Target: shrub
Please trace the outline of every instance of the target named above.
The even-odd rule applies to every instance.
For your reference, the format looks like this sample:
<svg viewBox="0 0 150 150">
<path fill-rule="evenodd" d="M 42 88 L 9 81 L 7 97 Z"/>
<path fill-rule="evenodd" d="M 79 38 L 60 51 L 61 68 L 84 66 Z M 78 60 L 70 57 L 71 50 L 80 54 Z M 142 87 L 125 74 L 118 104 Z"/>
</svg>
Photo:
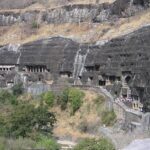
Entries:
<svg viewBox="0 0 150 150">
<path fill-rule="evenodd" d="M 45 148 L 47 150 L 60 150 L 60 146 L 54 139 L 46 137 L 47 136 L 42 136 L 39 140 L 36 145 L 36 148 Z"/>
<path fill-rule="evenodd" d="M 39 24 L 35 21 L 33 21 L 31 25 L 31 27 L 35 29 L 39 28 Z"/>
<path fill-rule="evenodd" d="M 106 125 L 107 126 L 113 125 L 115 123 L 116 119 L 116 115 L 114 111 L 114 110 L 110 111 L 104 111 L 102 114 L 102 123 Z"/>
<path fill-rule="evenodd" d="M 62 110 L 65 110 L 66 109 L 68 104 L 69 104 L 69 108 L 71 109 L 71 115 L 74 115 L 76 111 L 80 108 L 82 104 L 82 100 L 84 96 L 84 93 L 80 90 L 76 88 L 68 88 L 64 90 L 61 95 L 58 102 L 60 105 Z"/>
<path fill-rule="evenodd" d="M 115 150 L 115 149 L 111 142 L 110 143 L 107 139 L 101 138 L 103 139 L 85 139 L 80 142 L 80 143 L 75 146 L 74 150 Z"/>
<path fill-rule="evenodd" d="M 69 89 L 67 89 L 69 88 L 65 89 L 62 93 L 60 97 L 60 102 L 59 102 L 62 110 L 64 110 L 68 107 L 67 106 L 69 100 L 69 96 L 68 98 L 69 94 Z"/>
<path fill-rule="evenodd" d="M 48 91 L 50 92 L 47 92 L 43 94 L 42 93 L 42 98 L 48 106 L 53 107 L 54 103 L 55 97 L 54 93 L 52 91 Z"/>
<path fill-rule="evenodd" d="M 0 150 L 5 150 L 6 149 L 5 146 L 5 139 L 4 138 L 0 138 Z"/>
<path fill-rule="evenodd" d="M 69 95 L 68 96 L 71 109 L 71 115 L 74 115 L 76 111 L 80 108 L 82 104 L 82 100 L 84 96 L 84 93 L 78 89 L 76 88 L 72 88 L 70 89 L 69 90 Z"/>
<path fill-rule="evenodd" d="M 35 142 L 30 139 L 25 139 L 27 138 L 23 139 L 25 138 L 13 139 L 0 138 L 0 150 L 24 150 L 26 148 L 34 148 L 35 146 Z"/>
<path fill-rule="evenodd" d="M 11 93 L 6 90 L 2 90 L 1 92 L 0 90 L 0 104 L 17 104 L 17 100 L 15 96 Z"/>
<path fill-rule="evenodd" d="M 55 122 L 56 122 L 55 115 L 52 113 L 48 112 L 47 108 L 43 106 L 40 106 L 37 108 L 30 104 L 22 104 L 17 106 L 16 106 L 14 111 L 5 119 L 2 119 L 0 120 L 3 131 L 1 131 L 1 136 L 3 133 L 3 136 L 16 137 L 27 137 L 33 134 L 31 133 L 33 132 L 37 132 L 46 133 L 48 130 L 48 133 L 51 132 Z M 0 118 L 2 118 L 1 116 Z"/>
<path fill-rule="evenodd" d="M 12 87 L 12 91 L 13 95 L 18 96 L 22 94 L 23 94 L 24 89 L 23 88 L 23 84 L 21 83 L 19 84 L 17 84 Z"/>
</svg>

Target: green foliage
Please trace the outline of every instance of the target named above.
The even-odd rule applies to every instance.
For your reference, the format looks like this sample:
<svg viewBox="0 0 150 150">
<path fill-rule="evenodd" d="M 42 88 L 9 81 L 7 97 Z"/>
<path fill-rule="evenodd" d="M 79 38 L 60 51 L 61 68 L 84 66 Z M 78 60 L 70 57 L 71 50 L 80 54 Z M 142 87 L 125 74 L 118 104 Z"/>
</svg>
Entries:
<svg viewBox="0 0 150 150">
<path fill-rule="evenodd" d="M 0 93 L 0 104 L 17 104 L 17 100 L 15 96 L 11 93 L 6 90 L 1 90 Z"/>
<path fill-rule="evenodd" d="M 64 110 L 68 107 L 67 106 L 69 100 L 69 96 L 68 98 L 69 94 L 69 89 L 68 88 L 66 89 L 62 92 L 62 94 L 60 98 L 60 102 L 59 102 L 62 110 Z"/>
<path fill-rule="evenodd" d="M 58 102 L 60 105 L 62 110 L 65 110 L 67 107 L 69 103 L 69 107 L 71 110 L 71 115 L 74 115 L 77 110 L 81 107 L 83 98 L 84 97 L 84 93 L 79 89 L 75 88 L 69 88 L 65 89 L 62 93 Z"/>
<path fill-rule="evenodd" d="M 102 114 L 102 123 L 106 125 L 107 126 L 113 125 L 115 123 L 116 119 L 116 115 L 114 111 L 113 110 L 111 111 L 104 111 Z"/>
<path fill-rule="evenodd" d="M 35 21 L 33 21 L 31 25 L 32 28 L 35 29 L 39 28 L 39 24 Z"/>
<path fill-rule="evenodd" d="M 5 140 L 4 138 L 0 138 L 0 150 L 5 150 L 5 143 L 6 145 Z"/>
<path fill-rule="evenodd" d="M 77 110 L 81 107 L 83 98 L 84 97 L 84 93 L 80 90 L 76 88 L 70 88 L 69 91 L 69 95 L 68 96 L 71 109 L 71 115 L 74 115 Z"/>
<path fill-rule="evenodd" d="M 54 124 L 56 122 L 55 115 L 52 113 L 48 112 L 47 108 L 43 106 L 40 106 L 36 108 L 33 105 L 29 104 L 19 104 L 21 105 L 17 105 L 14 110 L 7 118 L 3 120 L 1 118 L 0 122 L 1 122 L 3 126 L 1 127 L 4 129 L 2 133 L 1 131 L 1 135 L 12 137 L 20 137 L 18 136 L 26 137 L 31 135 L 33 131 L 34 132 L 47 132 L 47 131 L 51 132 Z"/>
<path fill-rule="evenodd" d="M 42 136 L 39 140 L 36 145 L 36 148 L 45 148 L 47 150 L 60 150 L 60 146 L 54 139 L 44 136 Z"/>
<path fill-rule="evenodd" d="M 23 84 L 21 83 L 19 84 L 17 84 L 12 87 L 12 91 L 13 95 L 18 96 L 22 94 L 23 94 L 24 89 L 23 88 Z"/>
<path fill-rule="evenodd" d="M 55 96 L 53 92 L 51 91 L 49 91 L 47 92 L 43 94 L 42 93 L 42 98 L 48 106 L 53 107 L 55 99 Z"/>
<path fill-rule="evenodd" d="M 101 139 L 96 140 L 98 139 L 87 139 L 83 140 L 78 144 L 76 145 L 78 146 L 75 146 L 74 150 L 115 150 L 115 149 L 111 142 L 110 142 L 106 139 L 103 138 Z"/>
<path fill-rule="evenodd" d="M 23 138 L 13 139 L 0 138 L 0 150 L 24 150 L 26 148 L 34 148 L 35 146 L 35 142 L 30 139 Z"/>
</svg>

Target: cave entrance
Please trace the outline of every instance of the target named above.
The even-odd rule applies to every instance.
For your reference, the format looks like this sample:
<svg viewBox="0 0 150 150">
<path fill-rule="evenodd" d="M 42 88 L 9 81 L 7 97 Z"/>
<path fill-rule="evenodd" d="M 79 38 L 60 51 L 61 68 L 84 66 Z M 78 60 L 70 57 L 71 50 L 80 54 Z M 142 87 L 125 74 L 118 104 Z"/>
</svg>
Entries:
<svg viewBox="0 0 150 150">
<path fill-rule="evenodd" d="M 125 76 L 125 80 L 127 84 L 130 84 L 131 82 L 131 76 L 127 76 L 126 78 Z"/>
<path fill-rule="evenodd" d="M 68 71 L 61 71 L 60 74 L 61 77 L 64 78 L 70 78 L 72 75 L 72 73 Z"/>
<path fill-rule="evenodd" d="M 40 73 L 48 71 L 47 70 L 46 66 L 38 65 L 30 65 L 26 66 L 26 68 L 27 72 L 39 72 Z"/>
<path fill-rule="evenodd" d="M 42 81 L 44 78 L 44 76 L 43 75 L 39 75 L 38 77 L 38 81 Z"/>
<path fill-rule="evenodd" d="M 116 81 L 116 77 L 114 76 L 109 76 L 109 81 L 112 83 Z"/>
<path fill-rule="evenodd" d="M 99 80 L 99 86 L 105 86 L 106 85 L 106 81 Z"/>
</svg>

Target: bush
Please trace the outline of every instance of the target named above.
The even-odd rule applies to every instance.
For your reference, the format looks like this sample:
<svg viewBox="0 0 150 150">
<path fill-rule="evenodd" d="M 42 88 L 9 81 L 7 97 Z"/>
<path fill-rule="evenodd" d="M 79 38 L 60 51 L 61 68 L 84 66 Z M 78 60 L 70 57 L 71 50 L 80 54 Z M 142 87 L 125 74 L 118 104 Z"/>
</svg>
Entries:
<svg viewBox="0 0 150 150">
<path fill-rule="evenodd" d="M 84 93 L 78 89 L 76 88 L 72 88 L 70 89 L 69 90 L 69 95 L 68 96 L 71 109 L 71 115 L 74 115 L 76 111 L 80 108 L 82 104 L 82 100 L 84 96 Z"/>
<path fill-rule="evenodd" d="M 52 91 L 48 91 L 50 92 L 47 92 L 43 94 L 42 93 L 42 98 L 48 106 L 53 107 L 54 103 L 55 97 L 54 93 Z"/>
<path fill-rule="evenodd" d="M 46 137 L 47 136 L 42 136 L 39 140 L 36 145 L 36 148 L 45 148 L 47 150 L 60 150 L 60 146 L 54 139 Z"/>
<path fill-rule="evenodd" d="M 76 88 L 68 88 L 64 90 L 61 95 L 59 99 L 58 104 L 60 104 L 62 110 L 65 110 L 67 107 L 69 103 L 69 107 L 71 110 L 71 115 L 74 115 L 76 111 L 80 108 L 82 104 L 82 100 L 84 96 L 84 93 L 80 90 Z"/>
<path fill-rule="evenodd" d="M 74 150 L 115 150 L 115 149 L 111 142 L 110 143 L 107 139 L 101 138 L 103 139 L 85 139 L 80 142 L 80 143 L 75 146 Z"/>
<path fill-rule="evenodd" d="M 0 138 L 0 150 L 25 150 L 25 148 L 34 148 L 35 146 L 35 142 L 30 139 L 25 139 L 27 138 L 23 139 L 25 138 L 13 139 Z"/>
<path fill-rule="evenodd" d="M 113 110 L 111 111 L 104 111 L 102 114 L 102 123 L 106 125 L 107 126 L 113 125 L 115 123 L 116 119 L 116 115 L 114 111 Z"/>
<path fill-rule="evenodd" d="M 14 137 L 30 137 L 30 134 L 31 136 L 33 132 L 48 133 L 49 133 L 52 131 L 54 124 L 56 121 L 56 119 L 53 113 L 48 112 L 47 108 L 43 106 L 40 106 L 37 108 L 30 104 L 23 104 L 16 106 L 13 112 L 6 118 L 0 117 L 1 118 L 0 123 L 1 121 L 1 126 L 3 130 L 2 132 L 1 130 L 1 135 L 5 136 Z"/>
<path fill-rule="evenodd" d="M 33 21 L 31 27 L 35 29 L 39 28 L 39 24 L 35 21 Z"/>
<path fill-rule="evenodd" d="M 17 104 L 17 100 L 15 96 L 11 93 L 6 90 L 2 90 L 1 92 L 0 90 L 0 104 Z"/>
<path fill-rule="evenodd" d="M 69 99 L 69 89 L 68 88 L 64 90 L 61 95 L 60 100 L 59 102 L 62 110 L 64 110 L 68 107 L 67 106 Z"/>
<path fill-rule="evenodd" d="M 12 87 L 12 91 L 13 95 L 18 96 L 22 94 L 23 94 L 24 89 L 23 88 L 23 84 L 21 83 L 19 84 L 17 84 Z"/>
</svg>

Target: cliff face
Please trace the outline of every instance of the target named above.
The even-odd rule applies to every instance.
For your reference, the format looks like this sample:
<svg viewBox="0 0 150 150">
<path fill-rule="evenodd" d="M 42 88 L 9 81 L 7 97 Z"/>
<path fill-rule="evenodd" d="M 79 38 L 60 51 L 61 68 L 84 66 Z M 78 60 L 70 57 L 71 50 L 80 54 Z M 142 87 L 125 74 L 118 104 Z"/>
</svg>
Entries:
<svg viewBox="0 0 150 150">
<path fill-rule="evenodd" d="M 150 91 L 150 71 L 149 67 L 150 63 L 150 54 L 149 50 L 150 46 L 150 26 L 146 26 L 138 30 L 125 36 L 107 41 L 103 41 L 96 44 L 80 44 L 69 39 L 61 37 L 56 37 L 44 39 L 29 43 L 19 46 L 14 46 L 10 45 L 6 46 L 0 48 L 0 61 L 1 65 L 15 65 L 19 66 L 19 71 L 23 72 L 25 67 L 38 67 L 44 66 L 49 74 L 51 74 L 52 79 L 57 80 L 63 75 L 67 76 L 67 78 L 72 80 L 75 84 L 79 84 L 79 83 L 91 85 L 106 85 L 112 93 L 118 95 L 120 91 L 120 84 L 122 84 L 125 79 L 134 96 L 138 96 L 143 103 L 149 99 Z M 109 80 L 109 84 L 105 83 Z"/>
<path fill-rule="evenodd" d="M 85 44 L 79 43 L 67 38 L 61 37 L 54 37 L 42 39 L 21 45 L 13 45 L 11 44 L 0 47 L 0 86 L 5 87 L 10 84 L 15 84 L 18 78 L 24 82 L 27 80 L 32 83 L 40 80 L 57 82 L 64 77 L 70 84 L 78 84 L 102 86 L 106 86 L 108 90 L 110 90 L 115 97 L 121 96 L 126 96 L 130 95 L 137 100 L 139 99 L 143 103 L 146 111 L 150 111 L 149 107 L 150 89 L 150 71 L 149 67 L 150 63 L 150 54 L 149 50 L 150 44 L 150 26 L 145 26 L 140 29 L 127 35 L 110 40 L 101 41 L 94 44 L 89 43 Z M 98 5 L 86 4 L 64 6 L 52 9 L 18 12 L 20 11 L 0 11 L 0 26 L 12 25 L 16 23 L 22 22 L 31 24 L 35 22 L 39 24 L 44 22 L 48 24 L 78 23 L 87 21 L 92 23 L 108 21 L 113 22 L 119 18 L 131 16 L 140 11 L 146 9 L 150 6 L 150 0 L 118 0 L 111 4 L 106 3 Z"/>
<path fill-rule="evenodd" d="M 121 17 L 128 17 L 135 14 L 135 13 L 140 11 L 149 7 L 150 1 L 148 0 L 118 0 L 111 4 L 106 3 L 100 4 L 80 4 L 64 6 L 52 9 L 40 11 L 39 10 L 35 11 L 28 11 L 22 12 L 18 11 L 18 12 L 5 11 L 1 11 L 0 14 L 0 26 L 12 25 L 13 24 L 20 22 L 32 23 L 36 20 L 37 23 L 45 22 L 48 23 L 57 23 L 55 24 L 64 23 L 70 23 L 91 22 L 96 22 L 111 21 Z"/>
</svg>

